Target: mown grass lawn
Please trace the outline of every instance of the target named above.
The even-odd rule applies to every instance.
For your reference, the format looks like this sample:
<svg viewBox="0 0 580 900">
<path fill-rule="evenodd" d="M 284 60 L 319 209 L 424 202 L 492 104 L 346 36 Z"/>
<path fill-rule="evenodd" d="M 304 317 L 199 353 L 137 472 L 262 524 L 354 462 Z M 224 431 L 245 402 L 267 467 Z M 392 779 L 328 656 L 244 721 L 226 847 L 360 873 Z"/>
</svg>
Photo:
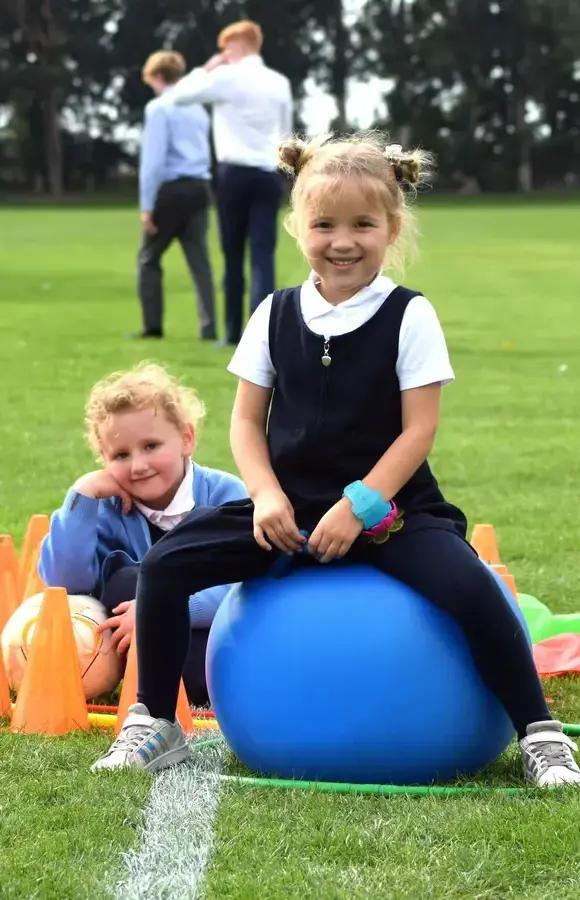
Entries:
<svg viewBox="0 0 580 900">
<path fill-rule="evenodd" d="M 580 480 L 578 399 L 580 388 L 578 288 L 580 265 L 576 239 L 578 204 L 428 202 L 421 211 L 422 257 L 404 279 L 434 301 L 447 333 L 457 380 L 445 393 L 443 420 L 432 462 L 446 494 L 465 509 L 470 520 L 495 523 L 502 553 L 522 591 L 538 596 L 555 611 L 580 611 L 577 486 Z M 167 340 L 151 347 L 124 337 L 140 325 L 134 290 L 137 218 L 133 210 L 118 208 L 29 208 L 0 211 L 0 529 L 20 540 L 30 514 L 54 510 L 69 484 L 94 464 L 82 438 L 83 399 L 96 378 L 148 356 L 163 361 L 197 387 L 209 408 L 198 451 L 199 461 L 221 467 L 232 467 L 227 436 L 234 383 L 225 370 L 229 352 L 198 342 L 191 288 L 178 250 L 171 251 L 167 267 Z M 216 848 L 206 887 L 210 898 L 504 898 L 571 899 L 580 896 L 580 795 L 394 800 L 281 793 L 226 787 L 218 814 Z M 119 872 L 122 852 L 133 844 L 147 790 L 147 778 L 91 779 L 86 769 L 107 741 L 101 734 L 50 740 L 0 734 L 0 897 L 100 897 Z M 572 680 L 545 686 L 557 713 L 568 721 L 580 720 L 580 693 Z M 282 239 L 279 256 L 279 281 L 289 285 L 301 280 L 305 269 L 289 238 Z M 215 238 L 216 277 L 222 273 Z"/>
</svg>

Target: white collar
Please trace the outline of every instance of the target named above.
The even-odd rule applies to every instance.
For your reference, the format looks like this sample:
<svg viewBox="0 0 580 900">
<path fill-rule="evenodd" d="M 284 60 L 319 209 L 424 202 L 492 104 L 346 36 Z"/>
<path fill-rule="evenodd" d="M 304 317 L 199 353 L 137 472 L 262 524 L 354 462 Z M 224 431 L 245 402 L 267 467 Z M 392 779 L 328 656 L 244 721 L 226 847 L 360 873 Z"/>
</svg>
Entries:
<svg viewBox="0 0 580 900">
<path fill-rule="evenodd" d="M 234 66 L 239 65 L 264 65 L 263 58 L 258 54 L 252 54 L 244 57 L 237 62 L 232 64 L 230 64 Z"/>
<path fill-rule="evenodd" d="M 171 519 L 174 517 L 182 517 L 191 511 L 194 507 L 193 492 L 194 468 L 192 461 L 188 459 L 186 465 L 186 470 L 183 479 L 178 488 L 170 504 L 163 510 L 154 510 L 137 500 L 134 501 L 135 505 L 142 513 L 145 517 L 156 524 L 167 519 Z"/>
<path fill-rule="evenodd" d="M 333 312 L 353 309 L 388 294 L 394 289 L 395 285 L 391 278 L 379 273 L 371 283 L 360 290 L 350 298 L 337 305 L 331 304 L 323 298 L 317 287 L 318 276 L 313 270 L 302 287 L 301 297 L 303 314 L 306 320 Z"/>
</svg>

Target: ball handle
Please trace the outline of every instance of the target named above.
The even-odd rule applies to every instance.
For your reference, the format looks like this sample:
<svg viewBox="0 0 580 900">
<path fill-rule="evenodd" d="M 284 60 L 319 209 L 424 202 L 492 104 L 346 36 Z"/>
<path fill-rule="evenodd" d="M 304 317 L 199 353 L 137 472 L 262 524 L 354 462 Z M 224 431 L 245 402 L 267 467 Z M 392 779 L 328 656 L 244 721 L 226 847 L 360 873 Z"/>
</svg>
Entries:
<svg viewBox="0 0 580 900">
<path fill-rule="evenodd" d="M 282 553 L 274 563 L 268 572 L 267 577 L 276 579 L 284 577 L 288 575 L 293 567 L 295 554 L 288 554 Z M 307 540 L 302 546 L 300 553 L 308 553 L 308 543 L 309 533 L 301 528 L 300 533 Z"/>
</svg>

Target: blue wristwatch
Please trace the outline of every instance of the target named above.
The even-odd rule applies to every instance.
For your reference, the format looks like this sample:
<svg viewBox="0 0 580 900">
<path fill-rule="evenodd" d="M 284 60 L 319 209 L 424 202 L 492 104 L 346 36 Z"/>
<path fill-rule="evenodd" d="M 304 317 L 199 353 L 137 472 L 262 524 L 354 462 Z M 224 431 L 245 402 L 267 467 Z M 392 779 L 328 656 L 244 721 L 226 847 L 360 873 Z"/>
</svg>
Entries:
<svg viewBox="0 0 580 900">
<path fill-rule="evenodd" d="M 376 526 L 388 515 L 392 508 L 391 502 L 385 500 L 379 491 L 368 487 L 361 481 L 355 481 L 347 486 L 342 494 L 351 502 L 353 514 L 361 521 L 365 529 L 370 529 Z"/>
</svg>

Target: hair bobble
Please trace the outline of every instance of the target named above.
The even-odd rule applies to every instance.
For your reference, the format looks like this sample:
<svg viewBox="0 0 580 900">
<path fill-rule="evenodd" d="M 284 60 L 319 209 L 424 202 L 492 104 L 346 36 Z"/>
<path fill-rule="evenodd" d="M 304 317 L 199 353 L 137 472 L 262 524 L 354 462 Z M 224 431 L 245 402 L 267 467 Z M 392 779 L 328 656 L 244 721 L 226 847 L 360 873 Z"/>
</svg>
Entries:
<svg viewBox="0 0 580 900">
<path fill-rule="evenodd" d="M 397 144 L 393 144 L 386 147 L 384 153 L 385 159 L 391 164 L 395 178 L 398 184 L 402 184 L 406 180 L 402 165 L 401 164 L 403 157 L 403 149 L 401 145 Z"/>
<path fill-rule="evenodd" d="M 391 163 L 395 163 L 399 161 L 403 155 L 403 149 L 401 145 L 397 144 L 393 144 L 386 147 L 384 153 L 385 158 Z"/>
</svg>

